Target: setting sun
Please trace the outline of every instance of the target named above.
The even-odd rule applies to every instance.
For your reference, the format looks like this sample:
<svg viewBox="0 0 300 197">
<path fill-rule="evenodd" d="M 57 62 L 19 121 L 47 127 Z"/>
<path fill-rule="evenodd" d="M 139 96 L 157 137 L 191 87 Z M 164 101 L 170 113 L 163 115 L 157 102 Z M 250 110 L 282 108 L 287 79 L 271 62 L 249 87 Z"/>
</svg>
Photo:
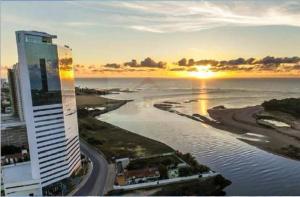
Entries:
<svg viewBox="0 0 300 197">
<path fill-rule="evenodd" d="M 210 69 L 211 66 L 209 65 L 197 65 L 194 71 L 189 71 L 188 73 L 190 77 L 203 78 L 209 78 L 214 77 L 216 73 L 212 72 Z"/>
</svg>

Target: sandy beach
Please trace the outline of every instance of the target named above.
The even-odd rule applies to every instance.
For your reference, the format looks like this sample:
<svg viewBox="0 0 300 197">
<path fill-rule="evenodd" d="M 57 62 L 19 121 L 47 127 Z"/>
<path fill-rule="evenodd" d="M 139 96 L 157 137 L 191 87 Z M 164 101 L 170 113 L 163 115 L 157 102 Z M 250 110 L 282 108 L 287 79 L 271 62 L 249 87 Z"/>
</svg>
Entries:
<svg viewBox="0 0 300 197">
<path fill-rule="evenodd" d="M 242 108 L 227 109 L 222 106 L 216 107 L 208 110 L 208 114 L 212 119 L 202 116 L 198 114 L 189 115 L 179 112 L 172 108 L 172 104 L 166 103 L 156 104 L 154 106 L 159 109 L 171 112 L 209 125 L 219 129 L 238 134 L 241 136 L 239 139 L 247 143 L 272 153 L 293 159 L 300 160 L 300 131 L 292 128 L 277 127 L 273 125 L 263 125 L 259 123 L 258 119 L 258 115 L 264 111 L 263 107 L 260 105 Z M 247 136 L 252 137 L 252 139 L 247 137 Z"/>
</svg>

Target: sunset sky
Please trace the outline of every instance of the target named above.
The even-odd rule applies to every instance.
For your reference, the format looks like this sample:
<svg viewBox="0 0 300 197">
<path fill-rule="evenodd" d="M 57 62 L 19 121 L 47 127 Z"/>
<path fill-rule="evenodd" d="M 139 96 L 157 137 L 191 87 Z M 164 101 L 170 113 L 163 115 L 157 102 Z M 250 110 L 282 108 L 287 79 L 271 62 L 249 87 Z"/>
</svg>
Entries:
<svg viewBox="0 0 300 197">
<path fill-rule="evenodd" d="M 34 30 L 47 32 L 58 36 L 56 43 L 69 45 L 73 50 L 73 58 L 77 77 L 167 77 L 197 77 L 201 78 L 220 77 L 257 77 L 261 76 L 296 77 L 300 75 L 300 41 L 300 1 L 264 1 L 260 0 L 256 1 L 219 1 L 171 1 L 167 2 L 157 1 L 107 1 L 103 2 L 91 1 L 75 1 L 31 2 L 5 1 L 0 2 L 1 8 L 1 63 L 2 77 L 5 77 L 5 69 L 17 62 L 17 52 L 14 31 L 19 30 Z"/>
</svg>

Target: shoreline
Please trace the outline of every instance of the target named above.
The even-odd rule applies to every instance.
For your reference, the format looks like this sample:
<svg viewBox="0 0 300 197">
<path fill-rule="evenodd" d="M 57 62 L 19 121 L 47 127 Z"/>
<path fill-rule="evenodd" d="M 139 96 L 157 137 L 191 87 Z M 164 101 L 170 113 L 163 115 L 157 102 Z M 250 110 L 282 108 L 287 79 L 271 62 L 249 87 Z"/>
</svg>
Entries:
<svg viewBox="0 0 300 197">
<path fill-rule="evenodd" d="M 282 156 L 287 158 L 296 160 L 300 161 L 300 132 L 293 129 L 283 128 L 277 127 L 273 125 L 272 126 L 267 124 L 264 125 L 259 122 L 259 115 L 263 112 L 265 112 L 262 106 L 260 105 L 248 107 L 228 109 L 223 106 L 218 106 L 208 110 L 208 113 L 211 119 L 201 115 L 197 114 L 190 115 L 182 113 L 174 109 L 172 104 L 164 102 L 162 103 L 154 104 L 154 107 L 172 113 L 189 118 L 196 121 L 206 124 L 215 128 L 223 130 L 240 135 L 242 136 L 238 139 L 256 147 L 271 153 Z M 253 139 L 247 138 L 247 134 L 249 138 L 250 137 L 254 137 Z"/>
<path fill-rule="evenodd" d="M 139 158 L 152 155 L 174 152 L 177 151 L 165 144 L 160 142 L 134 133 L 97 119 L 96 117 L 102 114 L 116 109 L 131 101 L 129 100 L 117 100 L 100 97 L 97 95 L 77 95 L 78 116 L 78 120 L 80 131 L 80 137 L 86 141 L 91 145 L 102 152 L 108 161 L 112 163 L 117 158 L 127 157 L 132 158 Z M 183 184 L 183 183 L 174 184 L 174 186 L 169 186 L 159 187 L 159 192 L 163 190 L 164 194 L 170 192 L 174 192 L 174 187 L 180 187 L 183 185 L 196 193 L 193 195 L 200 195 L 199 190 L 195 189 L 196 186 L 201 188 L 205 191 L 204 195 L 215 194 L 224 194 L 224 188 L 231 184 L 230 180 L 225 179 L 221 174 L 216 177 L 211 177 L 206 180 L 196 180 L 192 182 Z M 105 107 L 105 110 L 101 109 L 102 110 L 96 109 L 100 107 Z M 142 191 L 145 189 L 137 189 L 136 192 Z M 121 191 L 120 190 L 118 194 L 127 194 Z M 180 190 L 182 195 L 186 194 Z M 156 192 L 152 194 L 155 195 Z"/>
</svg>

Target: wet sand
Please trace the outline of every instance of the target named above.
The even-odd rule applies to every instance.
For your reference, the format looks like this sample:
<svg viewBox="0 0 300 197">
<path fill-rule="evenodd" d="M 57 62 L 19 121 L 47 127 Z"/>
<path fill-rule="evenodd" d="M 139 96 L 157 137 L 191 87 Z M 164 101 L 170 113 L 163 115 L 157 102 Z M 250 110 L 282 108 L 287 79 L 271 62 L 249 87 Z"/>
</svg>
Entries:
<svg viewBox="0 0 300 197">
<path fill-rule="evenodd" d="M 293 159 L 300 160 L 300 130 L 296 130 L 291 128 L 285 128 L 266 125 L 259 124 L 257 120 L 260 113 L 264 111 L 263 107 L 259 105 L 250 107 L 231 109 L 227 109 L 222 106 L 216 107 L 208 110 L 209 115 L 212 119 L 203 116 L 198 114 L 188 115 L 177 111 L 173 108 L 171 104 L 155 104 L 154 106 L 159 109 L 171 112 L 209 125 L 216 128 L 224 130 L 241 135 L 239 139 L 247 143 L 272 153 Z M 257 140 L 253 140 L 245 138 L 245 136 L 250 135 L 255 136 Z"/>
</svg>

